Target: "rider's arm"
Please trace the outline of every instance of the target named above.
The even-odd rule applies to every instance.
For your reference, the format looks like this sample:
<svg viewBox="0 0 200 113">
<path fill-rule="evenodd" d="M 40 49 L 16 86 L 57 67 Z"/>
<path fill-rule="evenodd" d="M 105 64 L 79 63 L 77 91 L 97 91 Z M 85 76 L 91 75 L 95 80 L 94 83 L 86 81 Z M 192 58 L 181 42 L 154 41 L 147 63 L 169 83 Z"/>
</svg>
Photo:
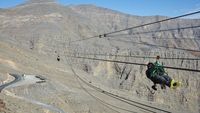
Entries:
<svg viewBox="0 0 200 113">
<path fill-rule="evenodd" d="M 158 60 L 154 63 L 155 67 L 155 68 L 157 71 L 165 73 L 164 67 Z"/>
</svg>

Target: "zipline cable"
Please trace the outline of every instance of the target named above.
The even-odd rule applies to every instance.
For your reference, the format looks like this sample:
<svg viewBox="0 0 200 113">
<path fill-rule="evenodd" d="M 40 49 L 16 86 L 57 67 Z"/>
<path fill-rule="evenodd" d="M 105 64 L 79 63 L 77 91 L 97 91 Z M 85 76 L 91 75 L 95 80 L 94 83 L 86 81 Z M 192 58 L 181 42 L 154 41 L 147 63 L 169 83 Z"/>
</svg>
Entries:
<svg viewBox="0 0 200 113">
<path fill-rule="evenodd" d="M 126 99 L 122 100 L 122 96 L 121 99 L 119 99 L 120 97 L 108 92 L 97 87 L 90 84 L 84 80 L 78 75 L 76 74 L 74 70 L 73 71 L 74 75 L 78 78 L 84 83 L 90 87 L 106 95 L 109 95 L 114 98 L 126 103 L 130 105 L 135 106 L 141 109 L 145 110 L 149 112 L 155 113 L 157 113 L 153 111 L 142 107 L 131 103 L 130 102 L 126 102 L 128 101 L 131 101 L 127 99 L 128 100 L 126 101 L 124 100 Z M 155 107 L 149 106 L 148 105 L 133 101 L 132 100 L 133 103 L 140 104 L 140 105 L 148 107 L 162 111 L 164 111 L 168 113 L 171 113 L 169 112 Z"/>
<path fill-rule="evenodd" d="M 109 40 L 110 39 L 112 38 L 117 39 L 123 39 L 121 38 L 126 39 L 144 39 L 142 38 L 148 39 L 163 40 L 168 40 L 166 39 L 171 40 L 169 39 L 174 40 L 184 40 L 195 41 L 200 40 L 200 38 L 193 38 L 196 37 L 200 37 L 200 35 L 194 36 L 196 35 L 192 35 L 195 37 L 191 38 L 176 38 L 178 37 L 172 38 L 168 38 L 165 36 L 166 37 L 161 36 L 157 37 L 159 36 L 151 36 L 139 37 L 135 36 L 137 37 L 133 37 L 134 35 L 133 36 L 126 34 L 120 34 L 118 35 L 111 35 L 107 36 Z M 123 36 L 125 37 L 120 37 Z M 161 38 L 162 37 L 164 38 Z"/>
<path fill-rule="evenodd" d="M 146 42 L 138 42 L 130 41 L 126 41 L 118 39 L 110 39 L 110 40 L 123 42 L 134 43 L 134 44 L 145 45 L 153 47 L 152 46 L 158 47 L 167 48 L 168 50 L 168 48 L 172 49 L 181 50 L 193 52 L 200 52 L 200 50 L 186 49 L 178 47 L 172 47 L 164 46 L 160 45 L 150 44 Z"/>
<path fill-rule="evenodd" d="M 113 60 L 101 59 L 95 58 L 83 57 L 69 56 L 68 57 L 83 59 L 93 60 L 100 61 L 111 62 L 118 63 L 129 64 L 136 65 L 145 66 L 148 64 L 141 63 L 129 62 L 123 61 Z M 165 68 L 178 70 L 189 71 L 196 72 L 200 72 L 200 70 L 193 69 L 183 68 L 176 67 L 166 66 L 162 66 Z"/>
<path fill-rule="evenodd" d="M 156 57 L 150 56 L 146 56 L 132 55 L 119 55 L 115 54 L 117 55 L 109 54 L 102 54 L 88 53 L 75 53 L 77 54 L 73 53 L 69 53 L 68 51 L 68 54 L 78 55 L 82 55 L 95 56 L 103 56 L 108 57 L 113 56 L 111 57 L 115 56 L 113 57 L 118 57 L 133 58 L 148 59 L 156 59 Z M 176 58 L 170 57 L 172 58 L 168 57 L 160 57 L 160 59 L 164 59 L 177 60 L 200 60 L 200 58 L 180 58 L 182 57 L 178 58 Z"/>
<path fill-rule="evenodd" d="M 154 111 L 144 108 L 140 106 L 136 105 L 135 104 L 138 104 L 143 106 L 151 108 L 157 110 L 162 111 L 168 113 L 172 113 L 170 112 L 165 110 L 155 107 L 144 104 L 136 101 L 130 100 L 125 98 L 111 93 L 101 89 L 97 87 L 90 84 L 84 80 L 78 75 L 76 74 L 74 70 L 73 71 L 74 75 L 78 78 L 84 83 L 90 87 L 98 91 L 104 93 L 102 94 L 108 95 L 114 98 L 126 103 L 137 107 L 147 111 L 155 113 Z M 133 102 L 134 104 L 131 103 L 130 102 Z M 72 66 L 71 68 L 73 69 Z M 127 102 L 128 100 L 129 102 Z"/>
<path fill-rule="evenodd" d="M 84 88 L 78 79 L 80 79 L 81 80 L 79 76 L 77 75 L 72 67 L 72 64 L 67 61 L 68 65 L 70 66 L 72 71 L 74 74 L 76 78 L 76 79 L 83 90 L 89 95 L 97 101 L 99 102 L 106 107 L 116 112 L 117 113 L 122 113 L 110 107 L 111 106 L 115 108 L 123 110 L 129 112 L 136 113 L 133 111 L 131 111 L 118 107 L 108 103 L 93 95 L 85 88 Z M 66 52 L 66 47 L 64 48 L 65 50 Z M 65 57 L 67 60 L 66 56 Z"/>
<path fill-rule="evenodd" d="M 120 113 L 119 111 L 115 110 L 112 108 L 110 107 L 112 107 L 122 110 L 133 113 L 137 113 L 137 112 L 129 110 L 119 107 L 116 106 L 108 103 L 93 95 L 85 88 L 83 87 L 79 81 L 78 80 L 79 84 L 83 90 L 96 100 L 98 101 L 105 106 L 110 109 L 116 112 Z M 103 90 L 98 88 L 94 86 L 93 86 L 85 81 L 78 75 L 77 74 L 73 68 L 72 67 L 71 62 L 70 64 L 68 63 L 70 66 L 72 71 L 76 78 L 80 80 L 87 85 L 92 88 L 102 93 L 102 91 L 105 91 Z M 148 111 L 148 112 L 157 113 L 153 111 L 139 106 L 128 102 L 124 101 L 126 99 L 122 100 L 117 98 L 113 96 L 109 96 L 112 94 L 109 95 L 105 94 L 106 95 L 119 100 L 124 102 L 130 105 L 135 106 L 142 109 Z M 159 110 L 164 111 L 166 110 L 164 110 L 157 108 Z M 155 109 L 157 109 L 151 106 L 149 106 Z M 67 60 L 66 56 L 65 57 Z M 168 113 L 170 113 L 169 111 Z"/>
<path fill-rule="evenodd" d="M 172 31 L 179 30 L 177 31 L 182 30 L 189 29 L 200 28 L 200 25 L 196 26 L 189 26 L 176 28 L 166 29 L 157 30 L 153 31 L 140 32 L 136 32 L 129 34 L 124 34 L 110 35 L 106 35 L 106 37 L 113 37 L 117 36 L 130 35 L 130 36 L 134 35 L 145 34 L 154 33 L 161 32 Z M 180 39 L 181 39 L 181 38 L 180 37 Z"/>
<path fill-rule="evenodd" d="M 137 112 L 129 110 L 119 107 L 115 106 L 104 101 L 90 93 L 86 88 L 84 88 L 82 84 L 78 81 L 82 89 L 92 97 L 99 101 L 106 106 L 116 112 L 120 113 L 120 112 L 115 110 L 111 108 L 112 107 L 129 112 L 133 113 L 137 113 Z M 73 68 L 71 66 L 71 70 L 72 70 L 74 74 L 79 80 L 83 82 L 82 78 L 81 80 L 80 78 L 75 72 Z M 85 83 L 88 83 L 84 81 L 85 84 L 88 85 L 88 84 Z M 111 107 L 109 107 L 110 105 Z M 77 76 L 78 76 L 79 77 L 77 77 Z M 90 87 L 91 86 L 89 86 L 89 87 Z"/>
<path fill-rule="evenodd" d="M 90 39 L 94 38 L 99 37 L 99 38 L 104 37 L 107 35 L 108 35 L 120 32 L 129 30 L 142 27 L 155 24 L 167 21 L 177 19 L 179 18 L 188 16 L 200 13 L 200 11 L 195 11 L 197 12 L 194 12 L 182 15 L 174 17 L 161 20 L 157 21 L 144 24 L 140 25 L 127 28 L 119 30 L 118 30 L 111 32 L 110 32 L 103 34 L 91 37 L 78 40 L 73 41 L 69 42 L 71 43 L 77 42 Z"/>
<path fill-rule="evenodd" d="M 132 27 L 131 27 L 124 29 L 119 30 L 107 33 L 105 33 L 106 35 L 113 34 L 119 32 L 125 31 L 128 30 L 142 27 L 150 25 L 159 23 L 167 21 L 172 20 L 179 18 L 188 16 L 200 13 L 200 11 L 195 11 L 197 12 L 194 12 L 182 15 L 170 18 L 157 21 L 148 23 L 145 24 Z"/>
</svg>

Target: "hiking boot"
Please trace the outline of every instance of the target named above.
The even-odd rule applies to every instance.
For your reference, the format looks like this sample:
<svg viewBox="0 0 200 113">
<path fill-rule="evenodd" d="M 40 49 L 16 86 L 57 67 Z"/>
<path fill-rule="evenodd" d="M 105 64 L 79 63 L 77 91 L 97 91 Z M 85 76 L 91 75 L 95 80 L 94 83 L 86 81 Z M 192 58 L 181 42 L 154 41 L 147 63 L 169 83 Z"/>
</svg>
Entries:
<svg viewBox="0 0 200 113">
<path fill-rule="evenodd" d="M 156 85 L 154 85 L 153 84 L 152 89 L 157 90 Z"/>
<path fill-rule="evenodd" d="M 172 80 L 170 84 L 170 88 L 175 89 L 181 85 L 181 82 L 176 81 Z"/>
<path fill-rule="evenodd" d="M 165 85 L 161 85 L 161 89 L 166 89 L 166 86 Z"/>
<path fill-rule="evenodd" d="M 175 82 L 174 84 L 173 82 L 173 86 L 177 86 L 177 82 Z"/>
</svg>

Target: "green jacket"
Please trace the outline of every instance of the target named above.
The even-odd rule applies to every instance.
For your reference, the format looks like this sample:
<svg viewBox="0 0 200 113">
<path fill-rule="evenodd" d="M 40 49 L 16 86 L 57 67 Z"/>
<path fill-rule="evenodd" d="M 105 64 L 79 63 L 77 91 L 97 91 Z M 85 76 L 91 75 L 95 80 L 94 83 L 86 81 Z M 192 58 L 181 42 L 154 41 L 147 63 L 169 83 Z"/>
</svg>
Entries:
<svg viewBox="0 0 200 113">
<path fill-rule="evenodd" d="M 159 76 L 165 75 L 163 74 L 165 73 L 164 66 L 162 64 L 157 61 L 154 63 L 154 67 L 151 68 L 150 71 L 152 77 Z"/>
</svg>

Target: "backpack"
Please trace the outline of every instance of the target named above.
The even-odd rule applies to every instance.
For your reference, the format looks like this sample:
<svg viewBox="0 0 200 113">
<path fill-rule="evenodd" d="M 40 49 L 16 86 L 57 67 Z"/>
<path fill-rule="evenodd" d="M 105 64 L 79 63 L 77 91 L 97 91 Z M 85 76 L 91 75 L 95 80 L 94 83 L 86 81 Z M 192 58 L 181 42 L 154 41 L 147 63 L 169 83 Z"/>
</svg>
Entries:
<svg viewBox="0 0 200 113">
<path fill-rule="evenodd" d="M 153 67 L 151 75 L 154 77 L 155 76 L 160 76 L 164 75 L 165 72 L 164 67 L 162 64 L 157 61 L 154 63 L 154 67 Z"/>
</svg>

